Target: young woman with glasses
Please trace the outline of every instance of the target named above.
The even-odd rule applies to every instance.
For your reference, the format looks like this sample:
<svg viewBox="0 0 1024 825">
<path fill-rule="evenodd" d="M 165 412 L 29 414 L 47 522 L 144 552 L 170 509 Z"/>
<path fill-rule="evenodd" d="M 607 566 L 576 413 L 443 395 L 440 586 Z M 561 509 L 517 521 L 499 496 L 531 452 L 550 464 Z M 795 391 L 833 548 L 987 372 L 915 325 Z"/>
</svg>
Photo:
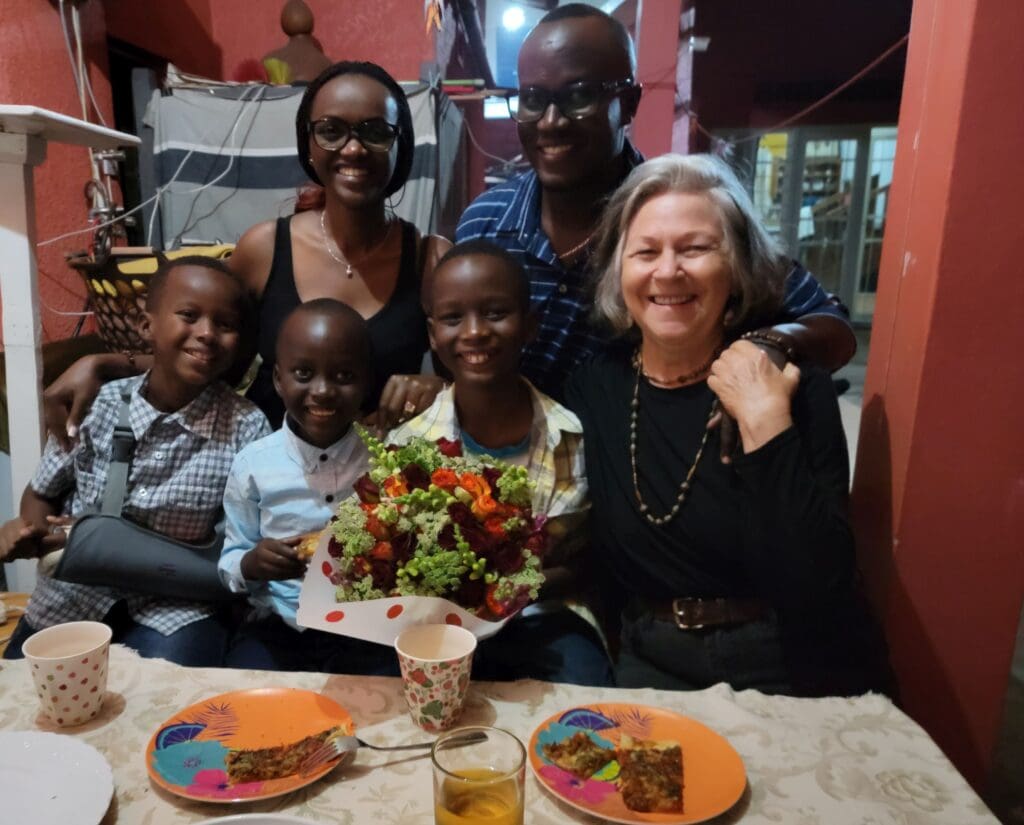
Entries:
<svg viewBox="0 0 1024 825">
<path fill-rule="evenodd" d="M 399 401 L 398 414 L 408 418 L 433 398 L 439 378 L 417 376 L 428 342 L 418 289 L 425 268 L 430 269 L 450 243 L 436 236 L 421 238 L 414 226 L 390 214 L 384 202 L 405 184 L 412 166 L 414 137 L 411 114 L 404 91 L 384 70 L 372 63 L 342 62 L 329 67 L 307 87 L 296 116 L 297 151 L 301 164 L 318 189 L 312 199 L 301 199 L 298 214 L 254 226 L 242 236 L 230 264 L 259 298 L 258 352 L 263 360 L 249 394 L 277 424 L 283 411 L 273 386 L 274 347 L 281 321 L 298 303 L 318 298 L 336 298 L 352 307 L 368 320 L 374 351 L 375 386 L 369 402 L 374 409 L 383 394 Z"/>
<path fill-rule="evenodd" d="M 438 236 L 421 237 L 414 226 L 388 213 L 385 200 L 404 186 L 412 166 L 415 139 L 409 105 L 401 86 L 381 67 L 367 62 L 340 62 L 329 67 L 308 86 L 297 111 L 296 127 L 298 159 L 316 187 L 300 196 L 295 215 L 254 225 L 241 238 L 228 264 L 253 292 L 258 304 L 258 326 L 250 336 L 247 364 L 258 350 L 262 361 L 248 395 L 265 411 L 274 426 L 280 425 L 284 410 L 273 386 L 276 338 L 283 319 L 297 304 L 318 298 L 332 298 L 346 303 L 367 319 L 374 350 L 375 383 L 367 407 L 374 411 L 381 400 L 390 407 L 384 424 L 412 416 L 430 404 L 443 381 L 435 376 L 419 376 L 423 355 L 428 349 L 425 320 L 419 298 L 420 281 L 451 244 Z M 148 366 L 149 357 L 111 354 L 82 357 L 47 392 L 47 425 L 61 441 L 74 438 L 73 424 L 84 416 L 104 381 L 138 372 Z"/>
</svg>

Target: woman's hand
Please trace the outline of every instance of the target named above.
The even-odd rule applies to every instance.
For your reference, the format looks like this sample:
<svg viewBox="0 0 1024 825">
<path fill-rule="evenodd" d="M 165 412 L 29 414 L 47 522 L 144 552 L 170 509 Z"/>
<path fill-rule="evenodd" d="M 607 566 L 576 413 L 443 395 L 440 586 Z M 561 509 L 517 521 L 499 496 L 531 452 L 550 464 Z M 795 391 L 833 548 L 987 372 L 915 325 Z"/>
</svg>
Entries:
<svg viewBox="0 0 1024 825">
<path fill-rule="evenodd" d="M 303 540 L 303 535 L 278 540 L 265 538 L 259 541 L 255 548 L 246 553 L 241 562 L 241 573 L 245 579 L 256 581 L 272 581 L 293 579 L 302 576 L 306 569 L 306 562 L 298 557 L 297 545 Z"/>
<path fill-rule="evenodd" d="M 78 435 L 78 429 L 108 376 L 106 361 L 112 356 L 103 354 L 82 356 L 60 375 L 43 393 L 44 420 L 47 429 L 67 452 Z"/>
<path fill-rule="evenodd" d="M 401 423 L 417 415 L 432 404 L 437 395 L 443 388 L 445 383 L 443 378 L 433 375 L 391 375 L 382 393 L 378 410 L 373 423 L 385 433 Z"/>
<path fill-rule="evenodd" d="M 708 385 L 717 396 L 725 413 L 734 418 L 738 425 L 744 452 L 749 453 L 759 448 L 792 425 L 791 400 L 800 381 L 800 370 L 789 362 L 781 369 L 774 364 L 768 354 L 751 342 L 741 340 L 732 344 L 712 365 Z"/>
</svg>

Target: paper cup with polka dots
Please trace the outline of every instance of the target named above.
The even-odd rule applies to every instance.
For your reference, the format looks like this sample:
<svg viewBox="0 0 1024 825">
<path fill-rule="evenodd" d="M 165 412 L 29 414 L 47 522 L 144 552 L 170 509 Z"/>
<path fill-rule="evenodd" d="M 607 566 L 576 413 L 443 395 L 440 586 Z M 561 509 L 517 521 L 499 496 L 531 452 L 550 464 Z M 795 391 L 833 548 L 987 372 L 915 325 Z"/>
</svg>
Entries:
<svg viewBox="0 0 1024 825">
<path fill-rule="evenodd" d="M 71 726 L 82 724 L 95 717 L 101 708 L 106 688 L 111 628 L 103 623 L 88 621 L 81 621 L 56 625 L 38 632 L 25 641 L 22 650 L 29 666 L 44 715 L 56 725 Z"/>
<path fill-rule="evenodd" d="M 408 628 L 399 635 L 394 644 L 398 656 L 403 683 L 403 692 L 413 720 L 422 728 L 429 731 L 445 730 L 456 722 L 461 712 L 469 682 L 473 656 L 477 642 L 473 633 L 461 627 L 448 624 L 428 624 Z"/>
</svg>

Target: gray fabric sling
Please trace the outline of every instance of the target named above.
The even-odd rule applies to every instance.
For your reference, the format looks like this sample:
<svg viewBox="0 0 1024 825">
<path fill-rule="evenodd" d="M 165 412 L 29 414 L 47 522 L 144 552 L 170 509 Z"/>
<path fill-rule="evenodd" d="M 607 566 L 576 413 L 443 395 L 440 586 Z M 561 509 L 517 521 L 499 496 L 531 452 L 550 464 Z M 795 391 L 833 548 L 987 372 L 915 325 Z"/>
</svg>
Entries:
<svg viewBox="0 0 1024 825">
<path fill-rule="evenodd" d="M 199 601 L 222 601 L 236 598 L 220 582 L 217 565 L 223 542 L 223 534 L 219 529 L 207 545 L 194 545 L 177 541 L 123 519 L 121 515 L 135 442 L 128 418 L 130 395 L 124 394 L 113 436 L 113 449 L 100 513 L 88 513 L 79 517 L 72 527 L 62 556 L 54 572 L 54 578 L 81 584 L 106 586 L 159 596 Z"/>
</svg>

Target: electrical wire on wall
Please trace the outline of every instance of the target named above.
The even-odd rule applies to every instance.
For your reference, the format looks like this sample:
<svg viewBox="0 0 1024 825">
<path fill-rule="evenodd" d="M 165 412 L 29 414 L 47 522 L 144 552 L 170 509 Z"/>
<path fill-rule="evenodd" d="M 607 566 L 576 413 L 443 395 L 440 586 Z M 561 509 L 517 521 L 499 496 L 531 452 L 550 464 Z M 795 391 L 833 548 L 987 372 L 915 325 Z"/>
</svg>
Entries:
<svg viewBox="0 0 1024 825">
<path fill-rule="evenodd" d="M 175 183 L 196 150 L 191 147 L 182 159 L 169 179 L 155 191 L 153 195 L 131 209 L 105 222 L 72 230 L 38 242 L 36 247 L 44 247 L 75 236 L 111 226 L 138 212 L 161 199 L 165 192 Z M 232 124 L 217 156 L 221 156 L 226 145 L 232 138 L 245 113 L 258 106 L 264 98 L 267 86 L 251 86 L 256 93 L 251 100 L 245 100 Z M 187 189 L 175 194 L 184 195 L 197 194 L 219 182 L 231 170 L 235 154 L 231 154 L 227 168 L 212 180 L 194 188 Z M 153 230 L 152 220 L 147 240 L 151 239 Z M 234 152 L 236 146 L 227 147 L 229 152 Z M 244 141 L 238 148 L 239 152 L 245 146 Z M 248 88 L 243 91 L 243 96 L 249 93 Z"/>
<path fill-rule="evenodd" d="M 257 120 L 265 96 L 264 92 L 267 87 L 258 86 L 256 95 L 252 101 L 255 105 L 255 109 L 238 147 L 232 147 L 228 163 L 223 172 L 197 190 L 181 228 L 172 242 L 172 248 L 183 242 L 184 234 L 212 215 L 239 192 L 239 188 L 237 184 L 222 198 L 205 212 L 192 220 L 192 216 L 202 191 L 213 186 L 225 178 L 231 170 L 237 155 L 240 168 L 242 161 L 242 154 Z M 231 130 L 232 140 L 238 120 Z M 219 153 L 223 151 L 224 142 L 219 148 Z"/>
</svg>

